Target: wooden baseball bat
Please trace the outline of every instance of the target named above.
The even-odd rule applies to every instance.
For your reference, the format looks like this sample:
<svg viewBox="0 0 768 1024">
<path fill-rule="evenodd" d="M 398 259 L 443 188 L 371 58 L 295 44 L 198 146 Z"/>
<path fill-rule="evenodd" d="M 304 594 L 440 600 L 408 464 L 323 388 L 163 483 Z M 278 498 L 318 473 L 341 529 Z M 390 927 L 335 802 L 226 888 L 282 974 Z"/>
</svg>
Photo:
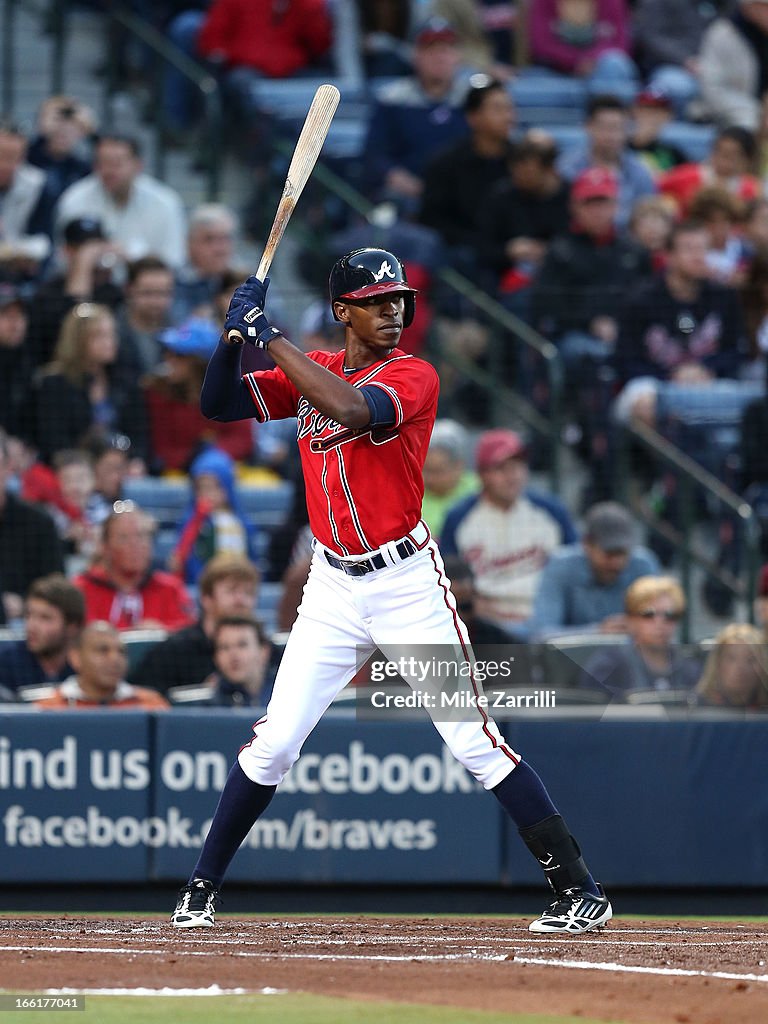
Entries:
<svg viewBox="0 0 768 1024">
<path fill-rule="evenodd" d="M 323 84 L 316 91 L 297 141 L 288 171 L 283 191 L 256 275 L 262 282 L 268 273 L 277 247 L 282 237 L 299 198 L 314 168 L 340 98 L 340 92 L 333 84 Z M 230 341 L 245 340 L 239 331 L 231 330 L 227 333 Z"/>
</svg>

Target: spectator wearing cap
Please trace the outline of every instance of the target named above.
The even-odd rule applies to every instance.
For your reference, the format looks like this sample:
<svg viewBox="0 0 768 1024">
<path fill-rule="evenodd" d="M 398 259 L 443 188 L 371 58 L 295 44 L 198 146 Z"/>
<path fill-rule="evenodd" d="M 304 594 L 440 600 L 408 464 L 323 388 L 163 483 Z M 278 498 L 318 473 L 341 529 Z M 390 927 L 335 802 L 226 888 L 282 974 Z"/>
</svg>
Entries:
<svg viewBox="0 0 768 1024">
<path fill-rule="evenodd" d="M 616 220 L 620 186 L 616 176 L 609 168 L 593 167 L 580 173 L 571 186 L 570 195 L 571 224 L 569 230 L 553 240 L 535 283 L 533 301 L 535 323 L 544 334 L 556 341 L 567 366 L 573 370 L 583 358 L 603 363 L 612 352 L 618 332 L 617 315 L 620 302 L 626 290 L 651 271 L 647 255 L 639 245 L 616 231 Z"/>
<path fill-rule="evenodd" d="M 629 290 L 621 310 L 619 338 L 614 359 L 617 381 L 621 388 L 614 406 L 614 414 L 621 422 L 636 418 L 651 425 L 656 423 L 656 397 L 661 380 L 683 385 L 701 386 L 718 377 L 736 378 L 747 357 L 746 329 L 737 291 L 711 280 L 707 259 L 709 236 L 705 226 L 691 221 L 675 224 L 670 235 L 665 272 Z"/>
<path fill-rule="evenodd" d="M 249 422 L 218 423 L 205 418 L 200 411 L 199 396 L 208 360 L 218 341 L 220 330 L 208 320 L 195 318 L 178 327 L 169 328 L 158 336 L 164 352 L 156 373 L 144 379 L 143 386 L 149 425 L 150 446 L 152 454 L 151 467 L 154 472 L 186 471 L 195 457 L 206 444 L 214 443 L 237 461 L 249 461 L 253 454 L 254 444 Z"/>
<path fill-rule="evenodd" d="M 701 95 L 707 116 L 721 126 L 738 126 L 753 132 L 759 128 L 761 99 L 768 88 L 768 4 L 763 0 L 737 0 L 731 11 L 725 11 L 708 26 L 702 39 L 699 57 Z"/>
<path fill-rule="evenodd" d="M 161 356 L 160 333 L 170 326 L 172 305 L 174 296 L 174 275 L 170 268 L 158 257 L 148 256 L 128 264 L 125 288 L 125 301 L 117 315 L 119 338 L 119 363 L 137 378 L 155 371 Z"/>
<path fill-rule="evenodd" d="M 668 576 L 639 576 L 627 587 L 624 597 L 624 628 L 630 643 L 613 645 L 597 652 L 588 659 L 578 680 L 578 685 L 589 688 L 602 687 L 615 697 L 621 698 L 631 691 L 666 693 L 673 691 L 682 692 L 682 703 L 687 702 L 687 695 L 696 685 L 702 670 L 701 659 L 691 654 L 676 642 L 678 627 L 686 607 L 685 595 L 677 580 Z"/>
<path fill-rule="evenodd" d="M 494 429 L 481 434 L 475 451 L 475 465 L 480 481 L 480 490 L 457 504 L 447 514 L 440 539 L 441 552 L 445 555 L 459 555 L 468 562 L 475 576 L 477 614 L 499 624 L 513 635 L 519 635 L 532 611 L 532 604 L 541 573 L 551 555 L 559 546 L 576 541 L 576 533 L 567 510 L 556 499 L 528 490 L 528 468 L 526 447 L 520 435 L 508 429 Z"/>
<path fill-rule="evenodd" d="M 43 171 L 27 162 L 27 138 L 19 127 L 8 119 L 0 119 L 0 195 L 2 199 L 2 216 L 0 220 L 0 269 L 6 278 L 21 282 L 33 280 L 41 274 L 51 250 L 51 226 L 52 204 L 46 185 L 46 179 Z"/>
<path fill-rule="evenodd" d="M 8 434 L 26 437 L 29 431 L 30 393 L 30 379 L 32 371 L 32 360 L 27 341 L 29 320 L 27 305 L 19 289 L 15 285 L 0 282 L 0 427 Z"/>
<path fill-rule="evenodd" d="M 467 457 L 469 450 L 469 440 L 465 428 L 455 421 L 448 419 L 438 419 L 435 423 L 430 440 L 423 471 L 424 481 L 424 495 L 422 505 L 422 516 L 435 539 L 440 537 L 446 515 L 451 507 L 477 490 L 478 480 L 475 474 L 467 468 Z"/>
<path fill-rule="evenodd" d="M 664 128 L 671 123 L 673 115 L 672 101 L 668 95 L 660 90 L 649 87 L 638 93 L 632 105 L 632 128 L 629 143 L 630 149 L 643 160 L 654 178 L 663 172 L 687 162 L 687 158 L 680 148 L 664 139 L 662 135 Z"/>
<path fill-rule="evenodd" d="M 528 30 L 532 63 L 561 74 L 584 79 L 592 92 L 617 92 L 620 96 L 633 91 L 637 83 L 638 71 L 630 55 L 630 15 L 624 0 L 539 0 L 530 6 Z"/>
<path fill-rule="evenodd" d="M 119 630 L 159 628 L 174 630 L 190 624 L 194 619 L 194 605 L 182 582 L 175 576 L 152 568 L 154 541 L 154 524 L 149 515 L 131 502 L 127 502 L 111 513 L 103 523 L 100 555 L 92 566 L 72 581 L 84 594 L 86 605 L 86 622 L 104 620 Z"/>
<path fill-rule="evenodd" d="M 119 246 L 125 258 L 132 261 L 151 254 L 162 259 L 173 268 L 181 267 L 185 258 L 186 223 L 182 201 L 176 191 L 144 172 L 140 144 L 133 136 L 102 134 L 95 148 L 93 172 L 67 189 L 60 197 L 56 205 L 56 225 L 59 232 L 71 220 L 84 217 L 94 217 L 99 220 L 109 240 Z"/>
<path fill-rule="evenodd" d="M 629 147 L 630 120 L 629 111 L 625 104 L 617 97 L 596 95 L 589 100 L 585 122 L 586 142 L 573 145 L 563 152 L 558 161 L 558 169 L 565 179 L 572 183 L 585 170 L 595 167 L 613 172 L 618 182 L 618 201 L 615 216 L 617 227 L 622 228 L 627 225 L 632 207 L 638 198 L 656 192 L 656 187 L 652 176 L 643 162 Z"/>
<path fill-rule="evenodd" d="M 114 309 L 123 301 L 123 289 L 113 281 L 115 272 L 123 263 L 118 247 L 106 239 L 101 222 L 94 217 L 86 216 L 74 219 L 64 225 L 57 253 L 57 263 L 51 275 L 46 277 L 34 293 L 30 305 L 29 342 L 33 360 L 37 367 L 50 361 L 63 319 L 74 306 L 81 302 L 96 303 Z"/>
<path fill-rule="evenodd" d="M 563 546 L 552 554 L 539 579 L 529 625 L 532 637 L 541 637 L 547 634 L 587 631 L 606 633 L 623 633 L 626 628 L 624 596 L 628 586 L 641 576 L 659 575 L 660 568 L 657 558 L 650 550 L 638 545 L 632 517 L 624 507 L 615 502 L 602 502 L 592 506 L 587 513 L 581 541 Z"/>
<path fill-rule="evenodd" d="M 418 27 L 413 40 L 413 74 L 401 77 L 379 90 L 368 119 L 368 127 L 363 152 L 362 184 L 365 192 L 375 202 L 391 201 L 403 216 L 415 218 L 422 200 L 425 168 L 431 159 L 457 141 L 466 137 L 469 131 L 463 109 L 467 83 L 460 73 L 461 55 L 455 28 L 443 18 L 430 17 Z"/>
<path fill-rule="evenodd" d="M 567 380 L 576 396 L 574 411 L 584 430 L 589 426 L 585 421 L 586 393 L 578 389 L 594 384 L 596 368 L 606 365 L 612 356 L 618 335 L 618 318 L 625 295 L 638 287 L 638 283 L 652 274 L 649 255 L 637 242 L 617 232 L 615 227 L 620 185 L 615 174 L 606 167 L 592 167 L 580 173 L 572 185 L 570 201 L 571 221 L 570 229 L 553 240 L 535 283 L 532 302 L 534 323 L 540 331 L 555 342 L 564 360 Z"/>
<path fill-rule="evenodd" d="M 486 196 L 496 183 L 507 178 L 507 163 L 516 116 L 513 100 L 506 86 L 500 81 L 483 74 L 471 76 L 464 101 L 463 108 L 470 134 L 429 161 L 424 170 L 424 184 L 419 219 L 422 223 L 436 231 L 452 252 L 452 262 L 470 277 L 477 278 L 477 254 L 481 243 L 479 212 L 481 208 L 480 197 Z"/>
<path fill-rule="evenodd" d="M 57 451 L 77 447 L 86 435 L 119 433 L 129 436 L 137 472 L 141 469 L 140 461 L 146 458 L 147 428 L 145 411 L 140 390 L 135 380 L 118 366 L 118 337 L 114 315 L 108 307 L 90 303 L 79 303 L 65 316 L 51 361 L 40 369 L 35 380 L 35 439 L 42 459 L 49 463 Z"/>
<path fill-rule="evenodd" d="M 46 99 L 40 106 L 37 122 L 37 133 L 29 145 L 28 162 L 44 171 L 51 202 L 55 202 L 67 188 L 91 172 L 91 158 L 89 142 L 96 128 L 96 119 L 93 111 L 75 98 L 64 95 L 55 95 Z"/>
<path fill-rule="evenodd" d="M 701 65 L 699 55 L 704 34 L 716 15 L 718 5 L 706 3 L 692 3 L 687 0 L 636 0 L 633 13 L 633 39 L 636 59 L 651 88 L 663 91 L 672 103 L 677 117 L 681 120 L 687 119 L 690 102 L 698 96 Z"/>
</svg>

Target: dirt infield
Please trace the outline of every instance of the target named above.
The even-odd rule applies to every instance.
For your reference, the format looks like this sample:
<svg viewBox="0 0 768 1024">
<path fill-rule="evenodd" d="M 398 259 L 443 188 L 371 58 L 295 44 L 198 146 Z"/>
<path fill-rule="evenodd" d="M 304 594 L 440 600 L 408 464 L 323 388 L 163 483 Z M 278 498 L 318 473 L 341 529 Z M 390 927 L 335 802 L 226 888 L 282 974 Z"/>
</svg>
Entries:
<svg viewBox="0 0 768 1024">
<path fill-rule="evenodd" d="M 761 925 L 682 921 L 650 922 L 616 918 L 604 932 L 575 937 L 531 935 L 521 920 L 345 917 L 241 920 L 222 916 L 214 930 L 173 931 L 164 921 L 136 918 L 22 918 L 0 920 L 0 978 L 16 990 L 132 988 L 202 988 L 214 984 L 226 989 L 258 990 L 266 987 L 374 1000 L 385 999 L 499 1011 L 574 1015 L 637 1024 L 753 1024 L 768 1020 L 768 927 Z"/>
</svg>

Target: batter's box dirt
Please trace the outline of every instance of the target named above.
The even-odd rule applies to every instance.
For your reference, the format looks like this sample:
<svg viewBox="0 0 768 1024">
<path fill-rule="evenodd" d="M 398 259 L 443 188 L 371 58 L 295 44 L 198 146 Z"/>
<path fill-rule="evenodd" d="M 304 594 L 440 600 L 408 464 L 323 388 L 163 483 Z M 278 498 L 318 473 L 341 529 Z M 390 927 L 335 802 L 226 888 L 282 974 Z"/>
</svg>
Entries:
<svg viewBox="0 0 768 1024">
<path fill-rule="evenodd" d="M 526 922 L 506 919 L 341 917 L 337 918 L 241 919 L 221 916 L 214 929 L 172 930 L 166 921 L 149 918 L 19 918 L 0 921 L 0 978 L 13 978 L 14 989 L 32 991 L 50 988 L 203 988 L 210 985 L 257 990 L 267 987 L 374 1000 L 399 1000 L 504 1012 L 564 1014 L 639 1024 L 754 1024 L 768 1020 L 768 931 L 764 925 L 615 919 L 604 932 L 574 937 L 530 934 Z"/>
</svg>

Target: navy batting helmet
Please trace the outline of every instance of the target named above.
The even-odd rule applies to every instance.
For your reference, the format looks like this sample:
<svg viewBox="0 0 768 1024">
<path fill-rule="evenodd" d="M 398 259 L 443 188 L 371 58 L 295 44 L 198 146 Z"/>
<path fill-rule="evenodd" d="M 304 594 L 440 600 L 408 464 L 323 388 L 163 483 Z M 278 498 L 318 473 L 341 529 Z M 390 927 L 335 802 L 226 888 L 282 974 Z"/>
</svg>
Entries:
<svg viewBox="0 0 768 1024">
<path fill-rule="evenodd" d="M 351 300 L 392 293 L 403 294 L 405 301 L 403 323 L 406 328 L 412 323 L 415 311 L 415 300 L 416 290 L 409 287 L 403 263 L 389 251 L 377 248 L 362 248 L 349 253 L 337 261 L 331 271 L 329 279 L 329 291 L 334 317 L 338 319 L 333 308 L 336 301 Z"/>
</svg>

